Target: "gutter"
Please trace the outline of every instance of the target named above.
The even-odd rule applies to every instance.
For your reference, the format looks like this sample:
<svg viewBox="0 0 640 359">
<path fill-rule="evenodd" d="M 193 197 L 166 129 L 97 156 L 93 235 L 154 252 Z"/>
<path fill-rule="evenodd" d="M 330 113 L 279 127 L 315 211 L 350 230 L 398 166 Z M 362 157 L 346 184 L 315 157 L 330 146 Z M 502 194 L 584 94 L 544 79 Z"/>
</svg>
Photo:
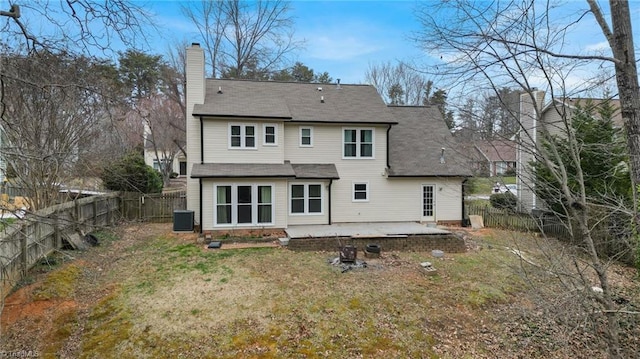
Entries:
<svg viewBox="0 0 640 359">
<path fill-rule="evenodd" d="M 200 234 L 204 233 L 203 232 L 203 221 L 202 223 L 203 217 L 203 213 L 202 194 L 202 178 L 199 178 L 199 194 L 200 192 L 199 199 L 199 212 Z"/>
<path fill-rule="evenodd" d="M 203 117 L 201 116 L 199 117 L 200 121 L 200 164 L 204 164 L 204 150 L 203 127 Z"/>
<path fill-rule="evenodd" d="M 200 233 L 203 234 L 203 205 L 202 192 L 203 194 L 202 187 L 203 187 L 202 182 L 202 178 L 199 178 L 199 192 L 198 196 L 199 200 L 199 213 Z M 203 126 L 203 117 L 199 115 L 200 123 L 200 164 L 204 164 L 204 142 L 203 137 L 204 139 Z"/>
<path fill-rule="evenodd" d="M 389 152 L 390 144 L 390 140 L 389 136 L 391 128 L 393 124 L 388 124 L 387 134 L 386 139 L 386 166 L 388 170 L 390 167 L 390 156 Z"/>
<path fill-rule="evenodd" d="M 461 201 L 462 206 L 461 207 L 461 226 L 463 227 L 467 227 L 468 225 L 465 218 L 466 217 L 465 204 L 465 185 L 469 178 L 465 178 L 462 182 L 461 186 L 462 188 L 461 192 L 462 196 Z"/>
<path fill-rule="evenodd" d="M 331 200 L 332 196 L 331 195 L 331 189 L 333 181 L 333 179 L 331 179 L 329 180 L 328 191 L 328 224 L 331 225 L 332 223 L 332 216 L 331 207 L 332 209 Z"/>
</svg>

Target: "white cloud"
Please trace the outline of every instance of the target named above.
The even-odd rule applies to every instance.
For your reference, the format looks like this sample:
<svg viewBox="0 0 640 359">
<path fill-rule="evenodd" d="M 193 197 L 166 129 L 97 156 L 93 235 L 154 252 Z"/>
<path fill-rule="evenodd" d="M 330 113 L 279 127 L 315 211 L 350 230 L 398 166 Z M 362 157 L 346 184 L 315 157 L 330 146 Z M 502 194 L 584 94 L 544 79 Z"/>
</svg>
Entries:
<svg viewBox="0 0 640 359">
<path fill-rule="evenodd" d="M 603 41 L 598 43 L 585 46 L 585 50 L 590 51 L 606 51 L 610 49 L 609 44 L 607 41 Z"/>
<path fill-rule="evenodd" d="M 338 36 L 340 35 L 329 36 L 324 36 L 307 39 L 307 48 L 309 57 L 325 60 L 347 60 L 370 54 L 383 49 L 383 45 L 372 43 L 370 39 L 358 38 L 351 36 Z"/>
</svg>

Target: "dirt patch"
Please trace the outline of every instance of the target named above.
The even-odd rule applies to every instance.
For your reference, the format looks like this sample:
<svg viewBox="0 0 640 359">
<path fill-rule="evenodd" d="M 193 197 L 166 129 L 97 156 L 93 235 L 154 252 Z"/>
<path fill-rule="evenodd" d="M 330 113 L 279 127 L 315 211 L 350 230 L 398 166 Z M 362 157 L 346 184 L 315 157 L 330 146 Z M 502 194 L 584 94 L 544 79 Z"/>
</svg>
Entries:
<svg viewBox="0 0 640 359">
<path fill-rule="evenodd" d="M 334 357 L 342 356 L 376 358 L 401 357 L 546 358 L 603 357 L 602 342 L 585 329 L 557 323 L 553 305 L 542 308 L 519 270 L 523 263 L 507 248 L 517 248 L 529 258 L 539 260 L 532 239 L 523 240 L 523 235 L 487 229 L 463 232 L 469 251 L 435 258 L 429 252 L 419 253 L 383 252 L 379 258 L 366 258 L 360 251 L 357 256 L 368 263 L 368 268 L 342 273 L 327 264 L 327 259 L 337 256 L 338 252 L 295 252 L 282 248 L 258 248 L 248 243 L 223 245 L 227 250 L 205 249 L 194 234 L 173 234 L 170 224 L 136 224 L 117 228 L 115 239 L 103 238 L 101 246 L 84 252 L 68 252 L 76 260 L 62 265 L 50 273 L 37 276 L 35 284 L 22 288 L 8 298 L 2 316 L 1 350 L 38 350 L 46 357 L 151 357 L 155 358 L 196 357 L 234 358 L 239 357 Z M 613 266 L 610 275 L 622 298 L 631 301 L 640 297 L 640 290 L 632 269 Z M 420 265 L 424 261 L 432 262 L 437 271 L 435 276 L 425 276 Z M 73 290 L 47 282 L 47 277 L 74 282 Z M 623 342 L 630 348 L 638 336 L 630 332 Z M 630 317 L 628 328 L 637 328 L 639 323 Z"/>
<path fill-rule="evenodd" d="M 43 316 L 47 310 L 56 305 L 57 301 L 49 300 L 33 301 L 33 291 L 37 289 L 41 284 L 33 284 L 28 286 L 21 288 L 8 297 L 5 301 L 5 306 L 1 318 L 2 327 L 7 327 L 14 324 L 18 321 L 26 318 L 30 318 L 37 321 Z"/>
<path fill-rule="evenodd" d="M 51 338 L 63 342 L 69 337 L 74 338 L 74 333 L 57 333 L 56 331 L 66 325 L 68 320 L 78 323 L 85 319 L 91 309 L 99 300 L 114 291 L 113 278 L 104 276 L 118 265 L 120 260 L 128 256 L 127 248 L 144 241 L 159 236 L 170 236 L 186 241 L 195 241 L 195 235 L 173 234 L 168 224 L 149 224 L 144 226 L 123 226 L 115 230 L 118 240 L 104 239 L 100 247 L 84 251 L 66 251 L 56 260 L 64 264 L 46 269 L 35 269 L 30 273 L 35 283 L 18 289 L 4 299 L 4 307 L 0 316 L 0 347 L 4 350 L 19 350 L 32 351 L 37 350 L 41 353 L 47 354 L 48 343 L 42 338 Z M 79 347 L 78 343 L 66 342 L 67 347 Z M 70 356 L 63 356 L 72 358 L 78 356 L 76 352 Z M 74 339 L 79 340 L 77 334 Z"/>
</svg>

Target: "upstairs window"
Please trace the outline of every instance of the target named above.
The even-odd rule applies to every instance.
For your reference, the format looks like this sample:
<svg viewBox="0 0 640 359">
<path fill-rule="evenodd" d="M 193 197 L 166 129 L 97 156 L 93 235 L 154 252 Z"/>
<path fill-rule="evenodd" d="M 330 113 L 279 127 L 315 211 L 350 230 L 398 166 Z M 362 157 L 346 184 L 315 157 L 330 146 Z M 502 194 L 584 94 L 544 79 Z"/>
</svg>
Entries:
<svg viewBox="0 0 640 359">
<path fill-rule="evenodd" d="M 252 149 L 256 148 L 256 129 L 255 125 L 249 125 L 233 124 L 229 126 L 229 147 L 236 149 Z"/>
<path fill-rule="evenodd" d="M 277 145 L 277 127 L 274 125 L 264 125 L 264 139 L 263 144 L 266 146 L 273 146 Z"/>
<path fill-rule="evenodd" d="M 300 147 L 313 147 L 313 128 L 311 127 L 300 127 Z"/>
<path fill-rule="evenodd" d="M 373 158 L 373 137 L 374 133 L 373 129 L 355 129 L 347 128 L 343 130 L 343 158 Z"/>
</svg>

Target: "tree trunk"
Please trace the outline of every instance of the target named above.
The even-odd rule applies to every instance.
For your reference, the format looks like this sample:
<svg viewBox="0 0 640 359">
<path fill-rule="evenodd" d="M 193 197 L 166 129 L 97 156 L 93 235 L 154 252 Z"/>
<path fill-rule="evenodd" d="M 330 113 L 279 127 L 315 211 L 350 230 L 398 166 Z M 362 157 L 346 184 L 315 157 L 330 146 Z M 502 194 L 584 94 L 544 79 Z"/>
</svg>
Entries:
<svg viewBox="0 0 640 359">
<path fill-rule="evenodd" d="M 634 221 L 636 226 L 636 230 L 640 229 L 640 215 L 638 211 L 638 186 L 640 186 L 640 93 L 632 33 L 631 20 L 628 1 L 610 0 L 611 13 L 613 32 L 613 37 L 610 41 L 614 56 L 618 60 L 615 64 L 615 70 L 621 110 L 621 114 L 625 124 L 629 153 L 629 159 L 632 182 L 634 186 L 635 210 Z"/>
</svg>

